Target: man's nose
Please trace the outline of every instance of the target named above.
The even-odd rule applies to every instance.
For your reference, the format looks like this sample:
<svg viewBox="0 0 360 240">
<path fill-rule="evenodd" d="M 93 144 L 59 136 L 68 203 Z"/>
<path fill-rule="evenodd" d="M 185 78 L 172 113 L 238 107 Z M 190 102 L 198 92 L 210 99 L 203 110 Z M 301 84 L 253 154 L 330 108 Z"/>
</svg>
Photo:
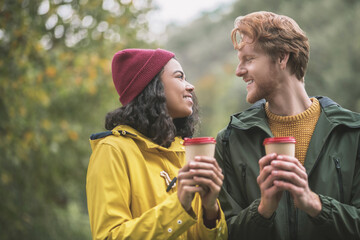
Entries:
<svg viewBox="0 0 360 240">
<path fill-rule="evenodd" d="M 243 66 L 239 65 L 238 66 L 236 70 L 236 76 L 241 77 L 246 73 L 246 70 Z"/>
</svg>

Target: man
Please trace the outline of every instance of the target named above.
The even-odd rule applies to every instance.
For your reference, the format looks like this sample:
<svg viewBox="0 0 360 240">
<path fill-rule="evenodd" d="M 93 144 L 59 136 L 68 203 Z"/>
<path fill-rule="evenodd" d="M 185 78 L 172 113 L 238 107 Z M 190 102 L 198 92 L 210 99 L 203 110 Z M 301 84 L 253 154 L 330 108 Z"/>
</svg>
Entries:
<svg viewBox="0 0 360 240">
<path fill-rule="evenodd" d="M 217 139 L 216 158 L 223 170 L 225 178 L 220 198 L 222 208 L 226 216 L 230 239 L 287 239 L 291 240 L 328 239 L 360 239 L 360 114 L 346 110 L 328 98 L 324 97 L 309 98 L 305 90 L 304 81 L 309 55 L 309 47 L 308 38 L 293 19 L 268 12 L 256 12 L 236 19 L 234 28 L 231 35 L 234 46 L 238 54 L 239 64 L 235 73 L 247 83 L 247 101 L 255 104 L 245 111 L 232 116 L 228 127 L 219 133 Z M 278 155 L 274 153 L 266 155 L 263 144 L 264 138 L 273 137 L 292 136 L 296 139 L 295 157 Z"/>
</svg>

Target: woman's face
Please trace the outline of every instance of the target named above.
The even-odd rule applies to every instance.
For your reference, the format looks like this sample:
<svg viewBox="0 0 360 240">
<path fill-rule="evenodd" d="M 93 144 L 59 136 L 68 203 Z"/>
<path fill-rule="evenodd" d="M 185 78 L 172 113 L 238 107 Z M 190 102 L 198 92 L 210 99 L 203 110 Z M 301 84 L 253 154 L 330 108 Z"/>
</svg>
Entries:
<svg viewBox="0 0 360 240">
<path fill-rule="evenodd" d="M 194 89 L 194 86 L 187 82 L 186 78 L 181 66 L 178 61 L 172 58 L 164 67 L 164 70 L 161 75 L 161 79 L 164 86 L 165 93 L 168 112 L 173 119 L 186 117 L 191 115 L 193 110 L 192 109 L 193 103 L 192 94 L 191 94 Z"/>
</svg>

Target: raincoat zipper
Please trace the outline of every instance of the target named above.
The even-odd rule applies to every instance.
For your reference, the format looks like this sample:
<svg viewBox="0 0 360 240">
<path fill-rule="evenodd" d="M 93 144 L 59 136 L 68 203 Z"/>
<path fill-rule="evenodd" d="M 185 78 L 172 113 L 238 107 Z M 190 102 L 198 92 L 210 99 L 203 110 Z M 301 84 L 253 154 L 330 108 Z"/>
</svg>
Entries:
<svg viewBox="0 0 360 240">
<path fill-rule="evenodd" d="M 341 169 L 339 158 L 334 158 L 334 161 L 337 173 L 338 179 L 339 188 L 340 192 L 340 200 L 343 204 L 344 202 L 344 194 L 343 183 Z"/>
<path fill-rule="evenodd" d="M 287 202 L 288 218 L 289 225 L 288 223 L 289 229 L 289 239 L 294 240 L 298 239 L 297 238 L 297 226 L 298 222 L 297 209 L 296 210 L 293 200 L 292 202 L 291 194 L 287 191 L 283 192 L 285 193 Z"/>
<path fill-rule="evenodd" d="M 247 165 L 243 163 L 241 165 L 242 172 L 241 170 L 241 174 L 243 183 L 242 186 L 244 186 L 243 189 L 243 191 L 242 191 L 244 195 L 246 202 L 248 202 L 248 200 L 246 188 L 246 171 Z"/>
</svg>

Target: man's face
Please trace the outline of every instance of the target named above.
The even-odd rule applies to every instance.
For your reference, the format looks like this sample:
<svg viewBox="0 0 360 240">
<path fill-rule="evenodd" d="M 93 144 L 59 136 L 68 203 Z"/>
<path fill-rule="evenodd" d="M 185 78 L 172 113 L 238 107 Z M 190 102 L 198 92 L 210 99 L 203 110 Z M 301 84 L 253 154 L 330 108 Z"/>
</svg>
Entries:
<svg viewBox="0 0 360 240">
<path fill-rule="evenodd" d="M 243 48 L 238 51 L 238 55 L 239 63 L 236 70 L 236 75 L 243 78 L 243 79 L 247 85 L 247 96 L 246 100 L 250 103 L 254 103 L 259 100 L 264 98 L 267 100 L 271 99 L 274 94 L 278 94 L 278 90 L 280 78 L 280 68 L 278 64 L 268 55 L 264 51 L 257 47 L 253 44 L 245 44 Z M 249 38 L 245 36 L 242 41 L 251 42 Z"/>
</svg>

